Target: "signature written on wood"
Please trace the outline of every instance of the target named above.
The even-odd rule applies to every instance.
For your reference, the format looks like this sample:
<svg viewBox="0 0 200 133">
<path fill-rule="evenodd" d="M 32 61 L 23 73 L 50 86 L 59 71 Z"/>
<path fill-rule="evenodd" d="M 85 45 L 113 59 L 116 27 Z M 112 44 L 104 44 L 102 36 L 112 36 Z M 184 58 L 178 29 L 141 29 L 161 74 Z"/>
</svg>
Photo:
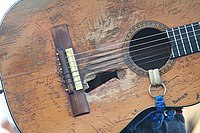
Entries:
<svg viewBox="0 0 200 133">
<path fill-rule="evenodd" d="M 200 73 L 191 72 L 187 72 L 189 73 L 185 73 L 184 75 L 177 75 L 171 79 L 170 79 L 167 81 L 165 83 L 169 89 L 172 89 L 178 87 L 185 86 L 190 87 L 192 84 L 192 86 L 195 85 L 194 87 L 198 87 L 200 86 L 199 82 L 200 78 Z"/>
<path fill-rule="evenodd" d="M 181 97 L 177 97 L 177 99 L 176 100 L 172 100 L 173 103 L 175 104 L 179 102 L 184 99 L 189 95 L 187 91 L 186 93 L 184 93 Z"/>
<path fill-rule="evenodd" d="M 181 58 L 177 59 L 178 64 L 177 67 L 178 70 L 182 70 L 195 65 L 199 65 L 200 64 L 199 59 L 200 57 L 197 55 L 191 55 L 184 58 Z"/>
</svg>

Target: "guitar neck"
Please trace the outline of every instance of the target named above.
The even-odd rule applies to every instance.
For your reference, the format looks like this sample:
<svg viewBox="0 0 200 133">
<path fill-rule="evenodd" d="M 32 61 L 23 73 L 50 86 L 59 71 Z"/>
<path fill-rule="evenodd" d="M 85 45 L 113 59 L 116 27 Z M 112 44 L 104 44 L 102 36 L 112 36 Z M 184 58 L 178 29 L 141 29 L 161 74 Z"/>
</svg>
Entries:
<svg viewBox="0 0 200 133">
<path fill-rule="evenodd" d="M 194 23 L 178 27 L 169 29 L 165 31 L 167 34 L 168 38 L 169 38 L 172 49 L 172 59 L 187 55 L 195 53 L 200 51 L 200 22 L 195 22 L 197 23 Z"/>
</svg>

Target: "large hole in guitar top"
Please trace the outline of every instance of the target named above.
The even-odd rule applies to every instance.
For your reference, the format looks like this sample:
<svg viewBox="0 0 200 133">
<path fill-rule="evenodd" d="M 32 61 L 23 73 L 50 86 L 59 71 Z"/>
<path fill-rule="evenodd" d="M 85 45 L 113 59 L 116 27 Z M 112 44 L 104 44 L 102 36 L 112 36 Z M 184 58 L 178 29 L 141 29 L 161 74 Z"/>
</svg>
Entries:
<svg viewBox="0 0 200 133">
<path fill-rule="evenodd" d="M 110 72 L 109 71 L 107 72 L 100 73 L 96 75 L 95 79 L 92 80 L 88 82 L 89 88 L 84 91 L 87 93 L 88 93 L 98 87 L 110 80 L 114 78 L 118 78 L 117 73 L 116 71 Z"/>
<path fill-rule="evenodd" d="M 165 65 L 169 58 L 171 53 L 169 41 L 166 34 L 165 34 L 159 30 L 154 28 L 144 28 L 136 33 L 131 39 L 132 41 L 129 45 L 129 54 L 133 62 L 138 66 L 145 70 L 160 68 L 164 65 Z"/>
</svg>

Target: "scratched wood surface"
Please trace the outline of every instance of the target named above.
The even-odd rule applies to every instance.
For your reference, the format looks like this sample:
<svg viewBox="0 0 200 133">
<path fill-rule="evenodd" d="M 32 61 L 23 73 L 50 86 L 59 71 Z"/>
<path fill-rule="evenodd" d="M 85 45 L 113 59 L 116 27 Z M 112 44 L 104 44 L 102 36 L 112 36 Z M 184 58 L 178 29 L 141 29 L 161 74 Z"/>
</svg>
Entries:
<svg viewBox="0 0 200 133">
<path fill-rule="evenodd" d="M 81 52 L 106 46 L 106 45 L 124 41 L 125 36 L 129 29 L 137 23 L 146 20 L 155 20 L 165 24 L 170 27 L 178 26 L 189 23 L 200 21 L 200 0 L 195 0 L 191 1 L 185 0 L 139 0 L 122 1 L 116 0 L 33 0 L 21 0 L 7 15 L 2 23 L 0 30 L 0 66 L 4 87 L 8 101 L 9 106 L 12 112 L 13 116 L 22 132 L 27 133 L 32 132 L 36 133 L 39 132 L 43 133 L 47 132 L 72 133 L 113 133 L 118 132 L 124 128 L 139 112 L 149 107 L 154 106 L 154 100 L 149 95 L 147 91 L 149 84 L 149 78 L 137 75 L 125 66 L 116 65 L 115 69 L 119 69 L 118 74 L 120 79 L 113 79 L 87 94 L 87 98 L 92 113 L 78 117 L 72 117 L 68 103 L 68 97 L 62 86 L 61 80 L 57 72 L 58 68 L 56 62 L 55 49 L 52 38 L 50 29 L 54 26 L 62 24 L 68 24 L 71 36 L 77 52 Z M 162 77 L 162 81 L 166 84 L 167 92 L 164 98 L 168 106 L 182 106 L 194 104 L 200 102 L 200 81 L 200 54 L 199 53 L 177 59 L 175 65 L 166 73 Z"/>
</svg>

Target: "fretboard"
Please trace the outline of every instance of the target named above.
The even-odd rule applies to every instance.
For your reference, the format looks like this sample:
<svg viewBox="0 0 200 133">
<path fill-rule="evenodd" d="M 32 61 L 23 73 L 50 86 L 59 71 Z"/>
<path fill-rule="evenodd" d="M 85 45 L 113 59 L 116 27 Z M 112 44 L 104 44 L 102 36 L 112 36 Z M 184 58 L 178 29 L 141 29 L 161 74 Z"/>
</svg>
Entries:
<svg viewBox="0 0 200 133">
<path fill-rule="evenodd" d="M 175 58 L 191 54 L 195 53 L 200 51 L 200 22 L 195 22 L 197 23 L 194 23 L 178 27 L 169 29 L 167 30 L 166 31 L 168 38 L 169 38 L 172 49 L 172 59 Z"/>
</svg>

